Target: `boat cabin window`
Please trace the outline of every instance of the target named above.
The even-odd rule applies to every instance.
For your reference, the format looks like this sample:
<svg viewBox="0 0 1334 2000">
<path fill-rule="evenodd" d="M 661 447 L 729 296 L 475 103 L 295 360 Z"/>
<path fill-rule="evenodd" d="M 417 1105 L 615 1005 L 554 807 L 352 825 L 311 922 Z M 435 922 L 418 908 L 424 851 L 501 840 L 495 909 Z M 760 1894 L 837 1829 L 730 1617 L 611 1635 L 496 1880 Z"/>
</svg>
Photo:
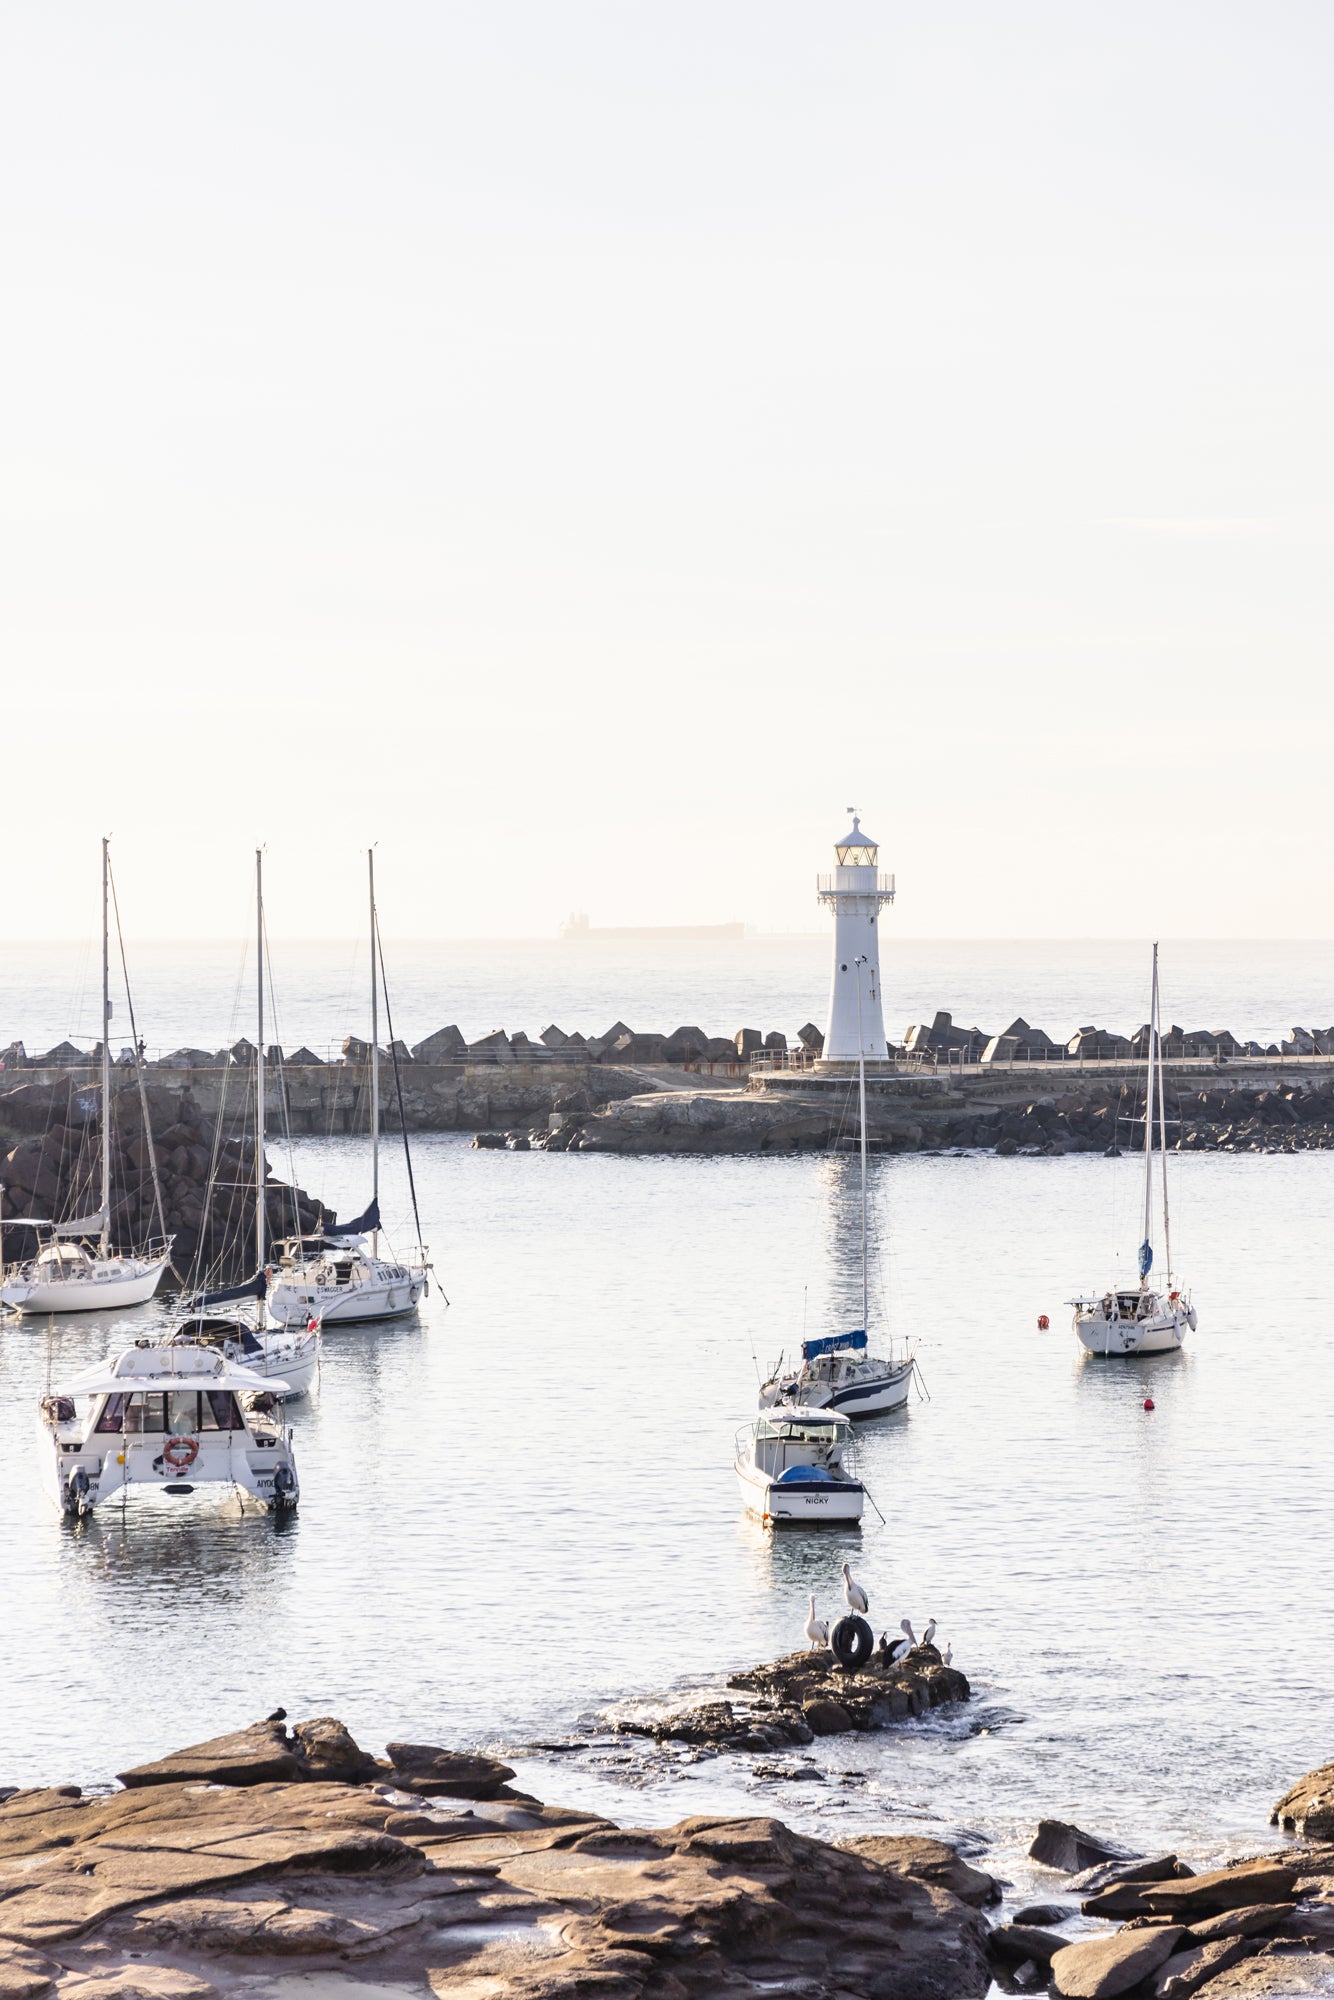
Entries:
<svg viewBox="0 0 1334 2000">
<path fill-rule="evenodd" d="M 232 1391 L 173 1390 L 160 1392 L 138 1392 L 109 1395 L 96 1427 L 98 1432 L 125 1432 L 129 1434 L 163 1434 L 178 1435 L 210 1431 L 244 1429 L 244 1421 Z"/>
</svg>

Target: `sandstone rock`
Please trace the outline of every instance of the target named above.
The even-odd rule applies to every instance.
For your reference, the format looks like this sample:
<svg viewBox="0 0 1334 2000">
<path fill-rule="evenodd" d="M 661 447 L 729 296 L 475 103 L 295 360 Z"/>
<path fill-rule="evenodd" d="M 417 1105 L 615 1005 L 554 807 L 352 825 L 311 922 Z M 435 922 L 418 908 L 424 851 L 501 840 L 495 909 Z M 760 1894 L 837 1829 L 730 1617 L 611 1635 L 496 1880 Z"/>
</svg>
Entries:
<svg viewBox="0 0 1334 2000">
<path fill-rule="evenodd" d="M 344 1725 L 335 1718 L 325 1717 L 296 1723 L 293 1729 L 296 1748 L 306 1775 L 316 1779 L 358 1783 L 377 1775 L 381 1768 L 376 1759 L 360 1749 Z"/>
<path fill-rule="evenodd" d="M 1130 1860 L 1126 1851 L 1084 1831 L 1072 1823 L 1043 1818 L 1039 1823 L 1036 1835 L 1028 1851 L 1029 1857 L 1043 1865 L 1070 1874 L 1078 1873 L 1100 1862 Z"/>
<path fill-rule="evenodd" d="M 491 1758 L 451 1751 L 434 1746 L 394 1742 L 386 1745 L 386 1753 L 392 1765 L 395 1779 L 401 1781 L 404 1787 L 426 1796 L 452 1797 L 482 1801 L 498 1796 L 515 1773 L 512 1767 Z"/>
<path fill-rule="evenodd" d="M 1118 1932 L 1112 1936 L 1066 1945 L 1052 1957 L 1051 1966 L 1055 1990 L 1067 2000 L 1113 2000 L 1114 1996 L 1127 1992 L 1155 1972 L 1173 1953 L 1184 1933 L 1179 1925 L 1167 1925 L 1151 1929 Z"/>
<path fill-rule="evenodd" d="M 61 1980 L 59 1990 L 60 2000 L 199 2000 L 214 1990 L 210 1983 L 188 1972 L 149 1963 L 137 1963 Z"/>
<path fill-rule="evenodd" d="M 841 1850 L 862 1855 L 879 1865 L 943 1888 L 968 1905 L 978 1908 L 1001 1901 L 1001 1884 L 988 1873 L 967 1863 L 950 1844 L 929 1837 L 912 1835 L 893 1836 L 871 1835 L 852 1837 L 835 1843 Z"/>
<path fill-rule="evenodd" d="M 817 1737 L 844 1733 L 852 1730 L 855 1726 L 852 1716 L 847 1708 L 836 1700 L 820 1697 L 804 1703 L 801 1711 L 805 1721 Z"/>
<path fill-rule="evenodd" d="M 1202 1944 L 1233 1936 L 1254 1936 L 1275 1930 L 1291 1916 L 1298 1914 L 1290 1903 L 1280 1902 L 1246 1906 L 1190 1924 L 1187 1935 L 1192 1944 Z"/>
<path fill-rule="evenodd" d="M 16 1945 L 0 1945 L 0 2000 L 35 2000 L 35 1996 L 47 1993 L 62 1970 L 59 1966 L 33 1952 Z"/>
<path fill-rule="evenodd" d="M 1316 1768 L 1299 1780 L 1274 1807 L 1271 1822 L 1314 1839 L 1334 1837 L 1334 1762 Z"/>
<path fill-rule="evenodd" d="M 1153 1992 L 1156 2000 L 1185 2000 L 1200 1987 L 1233 1964 L 1250 1956 L 1260 1948 L 1256 1939 L 1239 1936 L 1214 1941 L 1172 1954 L 1160 1969 L 1154 1981 Z"/>
<path fill-rule="evenodd" d="M 1076 1913 L 1074 1906 L 1052 1903 L 1039 1903 L 1025 1906 L 1016 1912 L 1012 1920 L 1017 1925 L 1045 1927 L 1062 1923 Z"/>
<path fill-rule="evenodd" d="M 1330 1990 L 1330 1962 L 1326 1956 L 1293 1951 L 1275 1952 L 1267 1945 L 1264 1951 L 1215 1975 L 1203 1990 L 1207 2000 L 1297 2000 L 1306 1995 L 1328 1995 Z"/>
<path fill-rule="evenodd" d="M 1067 1947 L 1072 1940 L 1041 1928 L 1015 1922 L 996 1927 L 989 1934 L 987 1944 L 992 1955 L 1014 1964 L 1032 1961 L 1043 1966 L 1048 1966 L 1056 1952 Z"/>
<path fill-rule="evenodd" d="M 124 1786 L 134 1787 L 191 1780 L 230 1785 L 249 1785 L 296 1779 L 302 1775 L 302 1761 L 281 1723 L 259 1722 L 246 1728 L 190 1747 L 117 1775 Z"/>
<path fill-rule="evenodd" d="M 1298 1871 L 1288 1865 L 1260 1859 L 1196 1876 L 1186 1881 L 1146 1885 L 1142 1895 L 1147 1909 L 1156 1914 L 1192 1919 L 1217 1912 L 1260 1904 L 1293 1900 Z"/>
</svg>

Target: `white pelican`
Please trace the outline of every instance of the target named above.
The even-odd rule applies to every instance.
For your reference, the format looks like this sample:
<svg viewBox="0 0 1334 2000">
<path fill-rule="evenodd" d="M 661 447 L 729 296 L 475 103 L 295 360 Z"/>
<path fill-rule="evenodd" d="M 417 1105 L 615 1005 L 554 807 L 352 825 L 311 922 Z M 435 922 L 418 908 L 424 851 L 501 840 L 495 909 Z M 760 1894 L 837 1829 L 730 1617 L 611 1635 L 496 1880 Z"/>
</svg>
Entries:
<svg viewBox="0 0 1334 2000">
<path fill-rule="evenodd" d="M 894 1664 L 900 1661 L 911 1649 L 911 1642 L 905 1637 L 896 1642 L 889 1655 L 890 1663 Z"/>
<path fill-rule="evenodd" d="M 810 1614 L 804 1628 L 810 1650 L 828 1648 L 829 1628 L 827 1621 L 816 1618 L 815 1611 L 815 1601 L 813 1593 L 810 1597 Z"/>
<path fill-rule="evenodd" d="M 863 1615 L 869 1610 L 869 1601 L 865 1590 L 851 1578 L 849 1564 L 845 1561 L 842 1565 L 845 1602 L 853 1613 Z"/>
<path fill-rule="evenodd" d="M 934 1640 L 934 1635 L 937 1628 L 937 1621 L 933 1616 L 925 1627 L 920 1644 L 925 1645 L 931 1645 Z"/>
</svg>

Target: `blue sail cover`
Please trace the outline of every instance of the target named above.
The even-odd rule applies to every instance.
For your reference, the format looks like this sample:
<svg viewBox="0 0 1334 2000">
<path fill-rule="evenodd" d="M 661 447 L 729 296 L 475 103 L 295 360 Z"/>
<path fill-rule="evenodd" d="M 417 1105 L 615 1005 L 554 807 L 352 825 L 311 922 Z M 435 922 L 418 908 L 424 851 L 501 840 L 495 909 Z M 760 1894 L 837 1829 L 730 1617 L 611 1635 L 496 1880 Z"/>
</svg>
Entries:
<svg viewBox="0 0 1334 2000">
<path fill-rule="evenodd" d="M 821 1355 L 834 1352 L 842 1348 L 865 1349 L 867 1345 L 867 1333 L 862 1330 L 855 1330 L 846 1334 L 802 1342 L 802 1352 L 804 1360 L 809 1361 Z"/>
<path fill-rule="evenodd" d="M 1146 1239 L 1140 1248 L 1139 1257 L 1139 1272 L 1141 1279 L 1147 1276 L 1153 1262 L 1153 1251 L 1151 1243 Z"/>
<path fill-rule="evenodd" d="M 205 1310 L 214 1306 L 250 1299 L 263 1299 L 267 1289 L 266 1275 L 262 1272 L 242 1285 L 197 1294 L 187 1302 L 188 1310 Z"/>
<path fill-rule="evenodd" d="M 365 1212 L 361 1215 L 346 1222 L 324 1225 L 322 1233 L 327 1240 L 358 1236 L 377 1230 L 381 1227 L 380 1213 L 377 1199 L 373 1199 Z"/>
</svg>

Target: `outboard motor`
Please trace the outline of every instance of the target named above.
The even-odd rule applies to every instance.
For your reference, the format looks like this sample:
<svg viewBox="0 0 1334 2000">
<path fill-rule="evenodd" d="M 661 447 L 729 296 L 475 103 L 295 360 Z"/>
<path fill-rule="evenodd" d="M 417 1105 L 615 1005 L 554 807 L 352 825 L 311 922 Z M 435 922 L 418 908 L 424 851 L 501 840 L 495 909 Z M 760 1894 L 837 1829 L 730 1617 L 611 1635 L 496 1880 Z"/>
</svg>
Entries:
<svg viewBox="0 0 1334 2000">
<path fill-rule="evenodd" d="M 274 1497 L 275 1507 L 282 1511 L 296 1507 L 298 1497 L 298 1486 L 294 1469 L 289 1464 L 279 1463 L 274 1470 Z"/>
<path fill-rule="evenodd" d="M 63 1510 L 67 1515 L 81 1517 L 90 1510 L 91 1504 L 87 1497 L 90 1483 L 86 1469 L 78 1465 L 66 1480 L 64 1490 Z"/>
</svg>

